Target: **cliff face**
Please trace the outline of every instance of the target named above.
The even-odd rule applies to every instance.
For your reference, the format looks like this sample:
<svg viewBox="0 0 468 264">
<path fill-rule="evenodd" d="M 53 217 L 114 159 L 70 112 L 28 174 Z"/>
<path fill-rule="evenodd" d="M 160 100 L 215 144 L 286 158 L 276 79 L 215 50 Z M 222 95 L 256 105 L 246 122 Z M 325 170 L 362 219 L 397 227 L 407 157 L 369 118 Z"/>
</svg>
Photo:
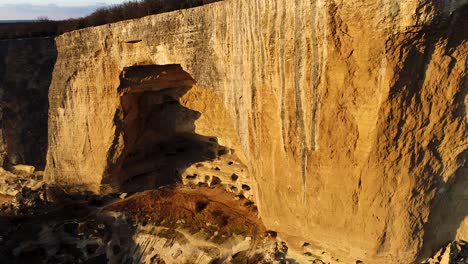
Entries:
<svg viewBox="0 0 468 264">
<path fill-rule="evenodd" d="M 56 60 L 57 53 L 54 38 L 35 38 L 37 39 L 10 40 L 0 41 L 0 104 L 1 108 L 0 117 L 1 140 L 0 147 L 2 167 L 14 164 L 28 164 L 44 169 L 47 147 L 47 134 L 48 92 L 52 76 L 53 67 Z"/>
<path fill-rule="evenodd" d="M 56 38 L 58 57 L 49 94 L 49 144 L 46 173 L 47 180 L 64 184 L 82 184 L 92 188 L 102 184 L 125 185 L 131 178 L 143 175 L 169 182 L 178 181 L 220 181 L 234 191 L 248 191 L 256 202 L 265 225 L 298 246 L 306 242 L 328 250 L 345 261 L 363 260 L 367 263 L 409 263 L 456 237 L 467 239 L 467 154 L 468 138 L 466 126 L 467 6 L 466 1 L 328 1 L 232 0 L 206 6 L 72 32 Z M 170 169 L 153 163 L 172 164 Z M 171 159 L 183 152 L 183 159 Z"/>
</svg>

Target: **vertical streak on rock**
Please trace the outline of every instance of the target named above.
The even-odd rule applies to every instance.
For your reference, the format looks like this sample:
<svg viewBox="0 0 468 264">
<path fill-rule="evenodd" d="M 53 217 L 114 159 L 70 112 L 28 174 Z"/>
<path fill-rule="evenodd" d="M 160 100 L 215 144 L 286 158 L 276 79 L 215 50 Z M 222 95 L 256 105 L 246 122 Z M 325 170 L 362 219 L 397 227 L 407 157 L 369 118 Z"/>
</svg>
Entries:
<svg viewBox="0 0 468 264">
<path fill-rule="evenodd" d="M 267 38 L 265 45 L 268 52 L 267 56 L 267 60 L 270 64 L 266 74 L 270 75 L 270 85 L 273 90 L 272 92 L 278 97 L 278 85 L 277 85 L 279 77 L 276 75 L 272 75 L 268 73 L 274 72 L 278 66 L 279 65 L 278 60 L 277 48 L 278 42 L 278 33 L 277 29 L 278 21 L 278 2 L 276 1 L 266 0 L 270 4 L 267 6 L 268 10 L 274 10 L 274 12 L 268 12 L 268 30 L 264 33 Z"/>
<path fill-rule="evenodd" d="M 314 60 L 312 63 L 312 77 L 311 75 L 312 83 L 312 101 L 311 126 L 311 150 L 317 150 L 317 120 L 318 98 L 318 86 L 320 82 L 321 63 L 321 59 L 319 55 L 318 40 L 319 29 L 318 22 L 318 13 L 317 2 L 313 1 L 312 4 L 313 19 L 312 34 L 312 59 Z"/>
<path fill-rule="evenodd" d="M 287 132 L 288 128 L 287 123 L 285 109 L 285 104 L 286 106 L 285 99 L 286 95 L 285 90 L 286 89 L 285 84 L 285 52 L 285 30 L 284 26 L 286 17 L 286 2 L 282 0 L 282 10 L 277 12 L 282 12 L 279 20 L 279 24 L 277 25 L 277 29 L 280 35 L 279 37 L 280 41 L 279 45 L 280 47 L 280 52 L 279 57 L 280 59 L 278 71 L 281 76 L 280 80 L 281 92 L 280 103 L 281 107 L 280 112 L 282 132 L 282 135 L 284 151 L 286 152 L 287 138 Z"/>
<path fill-rule="evenodd" d="M 249 33 L 249 42 L 248 40 L 249 54 L 248 58 L 250 61 L 251 85 L 251 100 L 252 118 L 252 122 L 254 130 L 258 129 L 257 128 L 257 111 L 256 100 L 257 92 L 256 87 L 257 83 L 256 58 L 256 39 L 255 32 L 258 27 L 256 26 L 257 20 L 257 9 L 252 7 L 252 5 L 247 5 L 252 8 L 248 8 L 248 18 L 245 23 L 245 27 L 248 29 Z"/>
<path fill-rule="evenodd" d="M 379 72 L 378 79 L 378 88 L 377 92 L 378 96 L 378 101 L 376 109 L 376 114 L 374 122 L 375 126 L 377 125 L 379 116 L 378 113 L 381 110 L 383 98 L 387 96 L 388 90 L 387 92 L 386 87 L 388 87 L 388 82 L 386 78 L 387 70 L 387 43 L 391 36 L 390 35 L 391 30 L 387 29 L 385 33 L 385 43 L 382 52 Z M 382 4 L 382 10 L 380 10 L 380 17 L 391 17 L 391 13 L 389 5 Z M 394 21 L 390 20 L 388 28 L 392 28 Z M 375 143 L 377 134 L 375 132 L 374 139 Z"/>
<path fill-rule="evenodd" d="M 326 36 L 328 28 L 326 23 L 327 19 L 327 9 L 326 0 L 318 0 L 315 9 L 315 30 L 317 37 L 316 39 L 317 43 L 317 57 L 319 61 L 318 63 L 317 80 L 317 85 L 315 86 L 314 101 L 315 108 L 314 109 L 314 143 L 315 150 L 319 150 L 319 139 L 320 133 L 319 129 L 320 125 L 320 121 L 319 117 L 320 113 L 320 94 L 319 87 L 325 75 L 327 61 L 328 51 L 326 43 Z"/>
<path fill-rule="evenodd" d="M 249 132 L 249 117 L 251 112 L 250 105 L 250 98 L 248 98 L 249 88 L 245 83 L 249 76 L 245 76 L 248 72 L 247 63 L 249 54 L 248 47 L 248 32 L 246 26 L 248 18 L 245 12 L 241 12 L 233 24 L 233 28 L 231 30 L 237 31 L 241 30 L 242 34 L 237 34 L 233 36 L 234 41 L 233 46 L 236 52 L 232 54 L 234 58 L 233 64 L 236 67 L 232 70 L 234 75 L 241 73 L 241 76 L 237 77 L 238 82 L 236 83 L 235 88 L 241 88 L 241 92 L 233 89 L 233 94 L 240 94 L 240 96 L 237 95 L 238 105 L 237 113 L 240 130 L 242 135 L 241 139 L 241 143 L 244 149 L 249 150 L 251 149 L 252 136 Z M 244 10 L 245 6 L 249 6 L 242 1 L 233 1 L 233 10 Z M 249 159 L 250 151 L 246 151 L 247 154 Z"/>
<path fill-rule="evenodd" d="M 235 102 L 234 107 L 235 105 L 235 116 L 236 120 L 235 124 L 237 129 L 242 132 L 241 112 L 242 94 L 241 90 L 241 96 L 238 95 L 235 90 L 231 88 L 230 93 Z M 239 57 L 234 54 L 240 51 L 239 46 L 240 48 L 239 42 L 241 41 L 242 35 L 237 38 L 230 34 L 227 34 L 228 38 L 229 38 L 230 46 L 233 50 L 230 54 L 232 58 L 230 63 L 234 65 L 238 65 L 241 63 L 238 63 Z M 237 25 L 238 21 L 233 20 L 233 23 L 227 23 L 230 28 L 226 31 L 232 31 Z M 230 74 L 234 74 L 233 73 L 237 67 L 232 67 L 230 70 Z M 241 139 L 242 140 L 241 144 L 245 147 L 245 141 Z M 233 3 L 231 8 L 237 8 Z M 236 84 L 234 87 L 237 87 L 237 82 Z"/>
<path fill-rule="evenodd" d="M 303 47 L 302 42 L 304 35 L 301 31 L 302 27 L 302 22 L 300 12 L 303 11 L 302 4 L 302 0 L 295 0 L 295 10 L 294 33 L 294 54 L 293 52 L 294 60 L 294 70 L 293 74 L 294 78 L 295 107 L 296 112 L 295 114 L 296 120 L 296 124 L 299 135 L 298 141 L 298 146 L 300 146 L 300 154 L 301 172 L 304 204 L 306 204 L 306 163 L 307 147 L 305 134 L 303 105 L 302 104 L 303 93 L 301 83 L 302 85 L 304 76 L 302 70 L 304 68 L 302 55 L 303 51 Z"/>
<path fill-rule="evenodd" d="M 269 2 L 264 0 L 260 1 L 257 1 L 256 9 L 257 21 L 256 29 L 258 33 L 257 32 L 257 37 L 260 42 L 260 52 L 259 65 L 264 65 L 264 67 L 260 67 L 260 79 L 263 85 L 270 82 L 271 76 L 266 77 L 266 71 L 269 67 L 268 63 L 266 60 L 266 54 L 267 44 L 264 38 L 265 34 L 264 29 L 268 28 L 269 16 L 270 14 L 261 13 L 263 9 L 269 10 Z M 266 80 L 267 77 L 270 80 Z"/>
</svg>

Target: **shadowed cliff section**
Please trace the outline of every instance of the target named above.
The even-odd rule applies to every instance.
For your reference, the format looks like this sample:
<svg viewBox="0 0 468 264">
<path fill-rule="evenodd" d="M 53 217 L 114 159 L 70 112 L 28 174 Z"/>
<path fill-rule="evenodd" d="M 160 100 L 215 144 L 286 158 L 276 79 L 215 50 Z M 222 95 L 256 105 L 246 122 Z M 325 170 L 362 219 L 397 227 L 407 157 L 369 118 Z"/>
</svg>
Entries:
<svg viewBox="0 0 468 264">
<path fill-rule="evenodd" d="M 47 135 L 48 109 L 48 91 L 57 54 L 54 38 L 34 38 L 31 39 L 0 41 L 0 105 L 1 109 L 0 126 L 1 131 L 0 150 L 0 165 L 7 166 L 18 164 L 27 164 L 36 166 L 40 171 L 44 168 L 48 142 Z"/>
<path fill-rule="evenodd" d="M 428 221 L 424 227 L 424 242 L 419 256 L 419 260 L 426 258 L 432 254 L 440 247 L 447 244 L 456 239 L 466 239 L 463 235 L 463 229 L 468 229 L 468 150 L 465 146 L 465 149 L 461 148 L 451 150 L 459 153 L 455 161 L 458 166 L 452 177 L 446 179 L 439 177 L 435 182 L 438 188 L 431 205 L 431 213 Z M 425 30 L 429 33 L 428 39 L 437 39 L 438 41 L 431 40 L 432 43 L 436 43 L 446 39 L 447 43 L 446 53 L 451 59 L 446 70 L 451 73 L 454 70 L 456 53 L 457 47 L 461 47 L 468 39 L 468 4 L 465 4 L 446 21 Z M 461 119 L 465 118 L 464 122 L 460 122 L 460 126 L 465 132 L 465 137 L 468 137 L 468 132 L 466 118 L 467 116 L 466 101 L 468 93 L 468 73 L 465 65 L 465 71 L 463 76 L 459 79 L 460 85 L 464 88 L 454 95 L 452 103 L 453 109 L 444 115 Z M 428 146 L 429 150 L 433 153 L 433 158 L 439 162 L 443 162 L 443 154 L 439 150 L 442 140 L 435 138 Z M 429 53 L 426 57 L 432 57 L 435 47 L 428 47 Z M 437 174 L 441 176 L 445 166 L 441 166 Z"/>
<path fill-rule="evenodd" d="M 439 248 L 465 235 L 459 229 L 467 225 L 468 209 L 466 203 L 468 196 L 467 148 L 463 141 L 468 136 L 466 126 L 466 108 L 467 88 L 466 56 L 460 58 L 460 53 L 467 48 L 468 5 L 464 5 L 450 16 L 445 18 L 440 18 L 414 32 L 407 32 L 397 39 L 400 43 L 392 43 L 390 51 L 394 52 L 394 56 L 401 56 L 402 67 L 396 74 L 395 82 L 389 91 L 389 99 L 391 112 L 386 118 L 389 129 L 383 134 L 397 147 L 399 141 L 406 142 L 412 146 L 400 150 L 391 148 L 387 149 L 388 153 L 380 156 L 400 155 L 394 162 L 397 169 L 409 167 L 409 179 L 415 183 L 411 190 L 410 199 L 405 210 L 410 213 L 419 210 L 424 203 L 429 209 L 427 219 L 411 216 L 416 224 L 411 228 L 419 251 L 418 261 L 427 258 Z M 445 79 L 436 79 L 433 75 L 438 69 L 447 74 Z M 456 143 L 448 143 L 446 138 L 457 134 Z M 391 240 L 382 238 L 382 248 L 389 246 Z M 445 96 L 450 99 L 450 107 L 446 107 L 447 103 L 440 100 Z M 446 88 L 451 84 L 460 89 L 452 91 Z M 464 69 L 457 64 L 457 60 L 466 62 Z M 386 232 L 396 232 L 391 228 L 386 227 Z M 425 138 L 424 142 L 418 143 L 418 138 Z M 444 124 L 448 120 L 453 121 L 451 125 Z M 417 205 L 413 202 L 420 199 L 421 204 Z M 427 200 L 422 202 L 423 193 Z M 407 155 L 409 159 L 400 159 Z M 392 171 L 389 167 L 386 172 Z"/>
</svg>

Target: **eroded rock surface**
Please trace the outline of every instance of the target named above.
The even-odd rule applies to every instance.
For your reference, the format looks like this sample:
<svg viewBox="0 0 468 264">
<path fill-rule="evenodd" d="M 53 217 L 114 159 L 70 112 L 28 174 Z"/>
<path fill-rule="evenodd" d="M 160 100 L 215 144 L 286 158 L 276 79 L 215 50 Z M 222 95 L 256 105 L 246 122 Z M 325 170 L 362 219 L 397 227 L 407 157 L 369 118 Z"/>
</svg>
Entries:
<svg viewBox="0 0 468 264">
<path fill-rule="evenodd" d="M 121 100 L 126 94 L 122 74 L 126 68 L 144 65 L 163 67 L 178 65 L 195 83 L 187 90 L 170 98 L 173 104 L 200 113 L 189 130 L 192 137 L 212 138 L 239 162 L 247 170 L 245 174 L 236 174 L 240 182 L 248 182 L 265 225 L 290 241 L 290 247 L 299 248 L 306 243 L 316 248 L 325 248 L 345 262 L 384 263 L 410 263 L 431 254 L 450 240 L 467 238 L 467 136 L 466 121 L 467 88 L 466 67 L 468 55 L 466 1 L 336 1 L 228 0 L 198 8 L 153 16 L 68 33 L 56 38 L 59 55 L 50 89 L 49 140 L 46 174 L 48 181 L 68 185 L 83 185 L 96 189 L 101 185 L 135 176 L 112 168 L 122 168 L 119 162 L 131 142 L 119 125 L 126 112 Z M 182 88 L 180 75 L 175 74 L 177 87 L 169 87 L 170 81 L 156 82 L 163 75 L 142 73 L 143 78 L 129 83 L 137 90 L 142 87 L 146 92 L 163 84 L 170 88 Z M 177 178 L 191 176 L 198 181 L 206 179 L 191 169 L 199 162 L 208 162 L 205 167 L 214 168 L 219 157 L 215 155 L 185 166 L 187 170 L 172 174 Z M 146 173 L 152 173 L 159 168 L 146 167 L 145 158 L 130 164 Z M 129 108 L 142 106 L 141 100 L 153 98 L 144 96 Z"/>
</svg>

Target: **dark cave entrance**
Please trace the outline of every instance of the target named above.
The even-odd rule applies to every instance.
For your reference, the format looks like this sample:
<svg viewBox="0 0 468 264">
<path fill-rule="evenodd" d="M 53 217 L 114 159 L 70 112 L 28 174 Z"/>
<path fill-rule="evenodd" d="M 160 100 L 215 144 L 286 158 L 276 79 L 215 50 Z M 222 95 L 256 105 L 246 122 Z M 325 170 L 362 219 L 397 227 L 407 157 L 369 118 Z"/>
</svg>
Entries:
<svg viewBox="0 0 468 264">
<path fill-rule="evenodd" d="M 188 167 L 194 163 L 214 159 L 219 155 L 223 154 L 228 150 L 218 144 L 215 137 L 202 136 L 195 133 L 195 122 L 202 114 L 187 108 L 180 104 L 179 98 L 190 89 L 195 82 L 188 73 L 184 72 L 180 65 L 151 65 L 149 66 L 136 66 L 125 68 L 120 76 L 121 82 L 119 89 L 121 93 L 121 104 L 118 115 L 119 131 L 118 136 L 123 136 L 124 148 L 119 158 L 110 171 L 109 181 L 119 185 L 121 189 L 130 192 L 156 188 L 160 186 L 181 182 L 181 173 Z"/>
</svg>

